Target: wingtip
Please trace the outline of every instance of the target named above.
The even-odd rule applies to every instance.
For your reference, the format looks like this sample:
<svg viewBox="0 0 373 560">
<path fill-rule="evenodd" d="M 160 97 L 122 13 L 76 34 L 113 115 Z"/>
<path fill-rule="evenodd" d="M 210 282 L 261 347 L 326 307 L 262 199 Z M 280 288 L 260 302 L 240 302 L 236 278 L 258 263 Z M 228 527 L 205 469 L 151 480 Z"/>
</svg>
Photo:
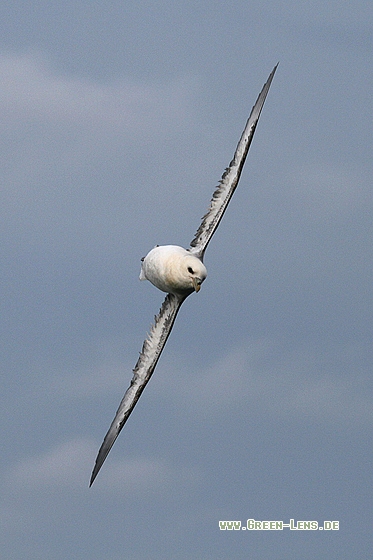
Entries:
<svg viewBox="0 0 373 560">
<path fill-rule="evenodd" d="M 279 65 L 280 61 L 278 61 L 274 67 L 269 77 L 269 80 L 273 80 L 272 79 Z"/>
<path fill-rule="evenodd" d="M 271 85 L 271 83 L 278 67 L 279 66 L 279 62 L 277 62 L 270 74 L 265 84 L 264 85 L 261 93 L 266 90 L 266 94 L 267 94 Z"/>
<path fill-rule="evenodd" d="M 89 484 L 89 488 L 91 488 L 92 485 L 98 473 L 98 472 L 99 471 L 95 472 L 95 468 L 94 468 L 92 473 L 91 476 Z"/>
<path fill-rule="evenodd" d="M 100 465 L 98 465 L 98 459 L 97 457 L 95 465 L 92 472 L 89 484 L 89 487 L 90 489 L 97 476 L 103 463 L 102 461 Z"/>
<path fill-rule="evenodd" d="M 99 450 L 92 473 L 90 481 L 89 487 L 91 487 L 106 459 L 123 426 L 121 426 L 119 430 L 116 428 L 116 424 L 117 414 L 109 429 Z"/>
<path fill-rule="evenodd" d="M 270 74 L 261 91 L 252 109 L 250 116 L 248 120 L 248 124 L 251 122 L 255 121 L 255 125 L 259 119 L 262 110 L 274 76 L 278 66 L 279 61 L 274 67 Z"/>
</svg>

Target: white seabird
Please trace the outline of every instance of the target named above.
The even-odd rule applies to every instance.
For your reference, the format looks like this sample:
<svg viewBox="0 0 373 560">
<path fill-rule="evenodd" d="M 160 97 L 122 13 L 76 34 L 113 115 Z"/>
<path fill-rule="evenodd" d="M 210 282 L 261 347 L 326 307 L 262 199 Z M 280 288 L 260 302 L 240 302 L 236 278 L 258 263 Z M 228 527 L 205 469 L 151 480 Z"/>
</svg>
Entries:
<svg viewBox="0 0 373 560">
<path fill-rule="evenodd" d="M 235 152 L 234 157 L 214 192 L 208 211 L 203 218 L 195 236 L 187 250 L 181 247 L 172 245 L 154 247 L 142 261 L 140 280 L 148 280 L 167 295 L 157 316 L 148 336 L 144 342 L 139 358 L 133 371 L 133 377 L 98 453 L 90 481 L 90 487 L 95 479 L 115 441 L 140 397 L 155 368 L 172 328 L 181 305 L 192 292 L 198 292 L 207 275 L 207 270 L 203 263 L 203 259 L 206 248 L 220 222 L 238 183 L 253 136 L 268 92 L 277 67 L 276 65 L 264 86 L 252 110 Z"/>
</svg>

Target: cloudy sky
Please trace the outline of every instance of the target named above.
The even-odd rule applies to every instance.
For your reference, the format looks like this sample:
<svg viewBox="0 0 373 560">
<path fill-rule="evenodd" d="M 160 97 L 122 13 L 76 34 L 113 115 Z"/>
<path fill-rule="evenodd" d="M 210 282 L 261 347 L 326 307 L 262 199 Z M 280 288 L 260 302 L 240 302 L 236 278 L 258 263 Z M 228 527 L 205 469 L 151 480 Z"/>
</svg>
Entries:
<svg viewBox="0 0 373 560">
<path fill-rule="evenodd" d="M 360 0 L 350 3 L 335 0 L 295 1 L 136 0 L 92 2 L 3 0 L 0 5 L 1 341 L 1 410 L 2 431 L 0 521 L 2 555 L 10 560 L 120 559 L 237 560 L 346 559 L 368 557 L 372 544 L 372 211 L 372 3 Z M 253 103 L 276 62 L 280 61 L 238 189 L 205 257 L 209 275 L 200 292 L 186 301 L 155 373 L 91 489 L 87 489 L 96 454 L 131 377 L 145 335 L 164 298 L 151 284 L 138 282 L 140 259 L 156 244 L 189 245 L 221 174 L 229 163 Z M 220 531 L 219 520 L 248 520 L 339 520 L 340 531 Z"/>
</svg>

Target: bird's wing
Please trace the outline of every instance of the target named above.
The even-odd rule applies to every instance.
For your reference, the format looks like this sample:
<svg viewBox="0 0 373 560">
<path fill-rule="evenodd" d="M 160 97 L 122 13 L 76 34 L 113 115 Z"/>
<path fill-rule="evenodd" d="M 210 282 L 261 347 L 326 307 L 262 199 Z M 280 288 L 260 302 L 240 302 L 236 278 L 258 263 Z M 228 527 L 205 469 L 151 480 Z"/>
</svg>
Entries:
<svg viewBox="0 0 373 560">
<path fill-rule="evenodd" d="M 223 175 L 221 180 L 214 193 L 208 211 L 202 219 L 202 221 L 191 244 L 190 252 L 202 259 L 206 248 L 221 220 L 231 198 L 237 186 L 245 161 L 260 115 L 262 109 L 277 67 L 277 64 L 271 73 L 260 94 L 252 110 L 235 152 L 233 159 Z"/>
<path fill-rule="evenodd" d="M 120 404 L 115 417 L 105 437 L 97 456 L 96 462 L 93 470 L 90 482 L 91 487 L 110 450 L 136 404 L 152 374 L 168 338 L 181 305 L 187 296 L 177 296 L 173 294 L 168 294 L 165 299 L 152 327 L 148 336 L 144 342 L 139 358 L 133 372 L 133 376 L 131 383 L 124 396 Z"/>
</svg>

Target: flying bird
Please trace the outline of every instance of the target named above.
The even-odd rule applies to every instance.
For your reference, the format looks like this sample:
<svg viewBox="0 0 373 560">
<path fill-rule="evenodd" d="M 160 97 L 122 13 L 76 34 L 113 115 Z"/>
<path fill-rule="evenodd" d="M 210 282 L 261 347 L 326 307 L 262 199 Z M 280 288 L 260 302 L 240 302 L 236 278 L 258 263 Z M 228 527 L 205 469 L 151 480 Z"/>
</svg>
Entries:
<svg viewBox="0 0 373 560">
<path fill-rule="evenodd" d="M 133 371 L 133 378 L 119 406 L 118 410 L 99 450 L 90 481 L 91 487 L 114 443 L 140 397 L 154 370 L 171 331 L 181 305 L 191 293 L 198 292 L 207 275 L 207 271 L 203 261 L 205 251 L 225 212 L 238 183 L 253 136 L 267 95 L 277 68 L 276 64 L 264 86 L 252 110 L 235 152 L 233 159 L 215 190 L 209 207 L 188 249 L 173 245 L 156 246 L 142 260 L 140 279 L 149 281 L 167 295 L 144 343 L 138 360 Z"/>
</svg>

